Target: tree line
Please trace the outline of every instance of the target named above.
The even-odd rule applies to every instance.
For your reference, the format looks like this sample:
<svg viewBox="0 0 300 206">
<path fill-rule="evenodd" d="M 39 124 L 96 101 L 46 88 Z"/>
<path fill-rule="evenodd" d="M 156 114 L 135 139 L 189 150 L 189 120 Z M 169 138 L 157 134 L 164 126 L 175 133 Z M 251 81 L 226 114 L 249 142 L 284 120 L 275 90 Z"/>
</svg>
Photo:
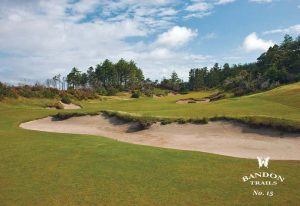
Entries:
<svg viewBox="0 0 300 206">
<path fill-rule="evenodd" d="M 65 79 L 69 89 L 88 88 L 98 91 L 101 94 L 113 94 L 119 91 L 129 91 L 138 90 L 151 96 L 154 87 L 179 92 L 183 92 L 215 88 L 231 91 L 238 95 L 269 89 L 282 84 L 294 82 L 300 80 L 300 36 L 294 39 L 287 34 L 281 44 L 272 46 L 258 57 L 256 62 L 252 63 L 233 65 L 226 63 L 223 66 L 216 63 L 210 68 L 206 67 L 190 69 L 188 81 L 184 81 L 178 77 L 177 73 L 174 71 L 169 78 L 163 78 L 160 82 L 156 80 L 152 82 L 149 78 L 145 80 L 142 70 L 136 66 L 135 61 L 127 61 L 121 58 L 116 64 L 107 59 L 102 63 L 90 68 L 85 72 L 81 72 L 75 66 Z M 52 78 L 53 85 L 60 84 L 62 88 L 65 87 L 64 81 L 60 81 L 60 76 L 56 76 Z"/>
<path fill-rule="evenodd" d="M 89 88 L 97 90 L 102 94 L 106 94 L 114 93 L 118 91 L 129 90 L 133 90 L 138 89 L 141 83 L 144 79 L 143 71 L 138 67 L 134 61 L 128 61 L 121 59 L 116 63 L 111 62 L 110 60 L 106 59 L 103 63 L 97 64 L 95 68 L 91 67 L 88 68 L 87 72 L 80 72 L 75 66 L 71 71 L 66 78 L 66 82 L 68 83 L 68 87 L 73 89 L 82 88 Z"/>
<path fill-rule="evenodd" d="M 230 66 L 226 63 L 221 68 L 217 63 L 209 70 L 207 67 L 191 69 L 189 72 L 189 90 L 199 90 L 209 88 L 218 87 L 227 90 L 233 91 L 236 95 L 240 95 L 272 88 L 281 84 L 292 83 L 300 80 L 300 36 L 294 39 L 290 35 L 285 35 L 283 42 L 279 45 L 275 45 L 271 47 L 265 52 L 258 57 L 257 62 L 248 64 Z"/>
<path fill-rule="evenodd" d="M 153 81 L 148 78 L 145 80 L 142 70 L 138 68 L 135 62 L 122 59 L 115 63 L 107 59 L 94 67 L 89 67 L 86 72 L 81 72 L 78 68 L 74 67 L 66 77 L 59 75 L 55 75 L 52 79 L 47 79 L 44 85 L 36 84 L 33 88 L 27 87 L 15 87 L 6 85 L 0 83 L 0 97 L 8 96 L 45 97 L 53 96 L 57 93 L 50 89 L 56 89 L 62 91 L 69 91 L 70 94 L 80 99 L 86 97 L 95 97 L 96 94 L 105 95 L 112 95 L 120 91 L 128 91 L 135 92 L 135 96 L 139 96 L 138 94 L 143 93 L 148 96 L 152 96 L 157 88 L 164 90 L 171 90 L 177 92 L 195 91 L 213 88 L 218 88 L 222 90 L 233 92 L 236 96 L 245 94 L 273 88 L 281 84 L 292 83 L 300 80 L 300 36 L 294 39 L 290 36 L 286 35 L 281 43 L 273 46 L 259 56 L 256 62 L 247 64 L 230 65 L 227 63 L 220 65 L 216 62 L 212 68 L 205 67 L 190 69 L 188 81 L 184 81 L 178 77 L 177 73 L 174 71 L 169 78 L 163 78 L 160 82 L 157 80 Z M 48 90 L 42 88 L 49 88 Z"/>
</svg>

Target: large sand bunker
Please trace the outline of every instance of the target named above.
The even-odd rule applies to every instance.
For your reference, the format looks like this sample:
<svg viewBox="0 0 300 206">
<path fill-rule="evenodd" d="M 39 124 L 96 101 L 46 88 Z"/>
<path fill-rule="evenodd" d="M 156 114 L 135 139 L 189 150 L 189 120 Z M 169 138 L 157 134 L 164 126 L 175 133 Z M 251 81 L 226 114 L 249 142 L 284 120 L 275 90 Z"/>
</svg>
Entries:
<svg viewBox="0 0 300 206">
<path fill-rule="evenodd" d="M 222 121 L 214 122 L 210 122 L 204 125 L 189 124 L 179 124 L 175 123 L 164 125 L 157 123 L 153 125 L 147 130 L 138 130 L 138 123 L 127 123 L 115 117 L 107 117 L 103 115 L 97 115 L 95 116 L 87 116 L 75 117 L 61 121 L 55 121 L 51 117 L 20 124 L 22 128 L 33 130 L 62 133 L 83 134 L 87 134 L 103 136 L 118 140 L 135 144 L 147 145 L 166 148 L 171 148 L 185 150 L 199 151 L 230 156 L 254 159 L 258 156 L 269 156 L 273 159 L 282 160 L 300 160 L 300 134 L 294 134 L 282 133 L 268 129 L 254 129 L 242 124 Z"/>
</svg>

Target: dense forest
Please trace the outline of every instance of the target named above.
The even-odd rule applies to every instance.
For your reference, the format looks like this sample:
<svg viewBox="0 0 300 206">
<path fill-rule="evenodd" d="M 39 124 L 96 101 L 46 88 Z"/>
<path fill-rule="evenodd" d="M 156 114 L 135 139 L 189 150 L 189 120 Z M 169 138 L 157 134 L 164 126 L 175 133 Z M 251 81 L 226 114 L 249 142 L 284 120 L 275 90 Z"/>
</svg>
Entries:
<svg viewBox="0 0 300 206">
<path fill-rule="evenodd" d="M 68 84 L 68 87 L 73 89 L 80 88 L 90 88 L 95 90 L 99 93 L 104 95 L 108 94 L 114 94 L 119 91 L 125 91 L 134 90 L 139 88 L 144 79 L 143 73 L 141 69 L 139 69 L 133 61 L 128 62 L 121 58 L 117 63 L 113 64 L 110 60 L 106 60 L 102 63 L 95 66 L 95 68 L 91 67 L 88 69 L 86 73 L 81 73 L 77 68 L 73 68 L 71 72 L 67 76 L 66 80 Z"/>
<path fill-rule="evenodd" d="M 45 84 L 37 84 L 34 86 L 9 86 L 0 82 L 0 98 L 21 96 L 28 97 L 45 97 L 50 98 L 57 95 L 61 96 L 67 93 L 76 99 L 93 98 L 99 95 L 113 95 L 120 91 L 129 91 L 133 93 L 133 97 L 137 97 L 142 93 L 148 96 L 153 96 L 155 89 L 168 90 L 184 93 L 191 90 L 195 91 L 213 88 L 218 88 L 225 91 L 231 91 L 237 96 L 258 91 L 270 89 L 282 84 L 295 82 L 300 80 L 300 36 L 294 39 L 290 36 L 286 35 L 282 43 L 271 47 L 267 51 L 260 55 L 255 63 L 233 65 L 231 66 L 227 63 L 221 66 L 217 63 L 210 69 L 206 67 L 200 68 L 194 68 L 189 71 L 189 78 L 186 82 L 179 78 L 175 70 L 169 78 L 164 78 L 160 81 L 152 81 L 149 79 L 145 79 L 142 70 L 138 68 L 135 62 L 122 59 L 115 63 L 107 60 L 93 67 L 89 67 L 85 73 L 74 67 L 66 77 L 57 75 L 50 79 L 46 80 Z"/>
<path fill-rule="evenodd" d="M 272 88 L 281 84 L 296 82 L 300 80 L 300 36 L 295 39 L 288 35 L 286 35 L 283 42 L 279 45 L 275 45 L 269 48 L 268 51 L 260 55 L 255 63 L 229 66 L 228 64 L 224 64 L 222 68 L 216 63 L 210 70 L 206 67 L 202 68 L 191 69 L 189 75 L 189 88 L 192 90 L 198 90 L 207 88 L 218 87 L 227 90 L 233 91 L 236 95 L 240 95 L 244 94 Z"/>
</svg>

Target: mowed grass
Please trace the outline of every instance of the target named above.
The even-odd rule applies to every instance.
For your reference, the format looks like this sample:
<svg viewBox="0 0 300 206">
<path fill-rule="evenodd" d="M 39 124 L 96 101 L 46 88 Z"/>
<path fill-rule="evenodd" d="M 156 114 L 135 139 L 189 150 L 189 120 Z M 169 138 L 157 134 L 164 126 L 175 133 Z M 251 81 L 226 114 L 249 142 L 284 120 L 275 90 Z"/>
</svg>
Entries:
<svg viewBox="0 0 300 206">
<path fill-rule="evenodd" d="M 203 98 L 215 92 L 216 91 L 195 92 L 185 95 L 180 95 L 157 98 L 145 98 L 130 100 L 114 100 L 98 102 L 93 101 L 81 103 L 89 110 L 107 110 L 127 112 L 131 114 L 160 117 L 175 118 L 201 118 L 205 117 L 209 118 L 219 116 L 224 116 L 236 118 L 243 117 L 273 118 L 280 119 L 280 121 L 288 121 L 300 128 L 300 83 L 283 86 L 270 91 L 247 96 L 233 98 L 229 98 L 209 103 L 189 104 L 176 104 L 176 100 L 180 99 L 193 97 L 194 98 Z"/>
<path fill-rule="evenodd" d="M 256 160 L 252 160 L 228 157 L 198 152 L 182 151 L 127 144 L 106 138 L 86 135 L 78 135 L 49 133 L 24 130 L 17 126 L 22 122 L 58 113 L 57 111 L 44 109 L 44 105 L 52 100 L 24 99 L 20 100 L 7 100 L 0 105 L 0 205 L 133 205 L 260 205 L 299 205 L 300 201 L 300 161 L 271 161 L 268 169 L 258 169 Z M 239 116 L 245 116 L 249 115 L 282 118 L 296 122 L 300 121 L 300 106 L 289 101 L 299 101 L 298 90 L 300 84 L 286 86 L 267 92 L 244 97 L 223 100 L 207 104 L 195 104 L 179 105 L 175 103 L 177 99 L 189 97 L 201 98 L 208 95 L 214 91 L 198 92 L 180 96 L 170 96 L 156 99 L 146 98 L 135 100 L 110 99 L 105 101 L 91 101 L 79 102 L 83 107 L 82 112 L 91 112 L 103 110 L 110 110 L 127 112 L 147 116 L 180 117 L 184 118 L 207 117 L 218 115 Z M 243 183 L 241 177 L 257 171 L 265 171 L 274 172 L 285 177 L 285 182 L 273 187 L 253 186 Z M 275 195 L 271 197 L 264 196 L 256 197 L 252 195 L 254 189 L 265 191 L 274 191 Z"/>
</svg>

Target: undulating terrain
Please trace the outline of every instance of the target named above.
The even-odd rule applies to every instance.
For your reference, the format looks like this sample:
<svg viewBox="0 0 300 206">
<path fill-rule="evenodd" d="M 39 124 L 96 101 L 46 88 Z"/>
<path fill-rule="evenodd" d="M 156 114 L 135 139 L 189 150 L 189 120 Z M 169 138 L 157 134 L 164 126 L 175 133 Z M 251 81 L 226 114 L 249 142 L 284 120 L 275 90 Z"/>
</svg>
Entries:
<svg viewBox="0 0 300 206">
<path fill-rule="evenodd" d="M 55 100 L 41 99 L 5 99 L 0 104 L 0 205 L 231 205 L 296 205 L 300 203 L 299 181 L 300 161 L 276 161 L 271 159 L 268 171 L 277 173 L 285 177 L 285 182 L 271 188 L 275 195 L 271 197 L 252 197 L 253 189 L 267 190 L 271 187 L 260 186 L 254 187 L 241 181 L 243 176 L 258 170 L 257 161 L 198 152 L 184 151 L 129 144 L 98 136 L 49 133 L 26 130 L 18 127 L 20 123 L 56 114 L 58 110 L 45 109 L 45 105 Z M 147 116 L 166 118 L 197 118 L 222 116 L 238 118 L 243 117 L 252 117 L 261 122 L 273 121 L 300 127 L 300 83 L 280 87 L 273 90 L 242 97 L 230 98 L 208 103 L 198 104 L 176 104 L 176 100 L 189 97 L 202 98 L 207 96 L 215 91 L 195 92 L 185 95 L 179 95 L 155 98 L 130 99 L 126 94 L 113 97 L 104 97 L 100 100 L 95 100 L 76 102 L 83 107 L 78 112 L 97 112 L 105 110 L 123 112 L 133 115 Z"/>
</svg>

